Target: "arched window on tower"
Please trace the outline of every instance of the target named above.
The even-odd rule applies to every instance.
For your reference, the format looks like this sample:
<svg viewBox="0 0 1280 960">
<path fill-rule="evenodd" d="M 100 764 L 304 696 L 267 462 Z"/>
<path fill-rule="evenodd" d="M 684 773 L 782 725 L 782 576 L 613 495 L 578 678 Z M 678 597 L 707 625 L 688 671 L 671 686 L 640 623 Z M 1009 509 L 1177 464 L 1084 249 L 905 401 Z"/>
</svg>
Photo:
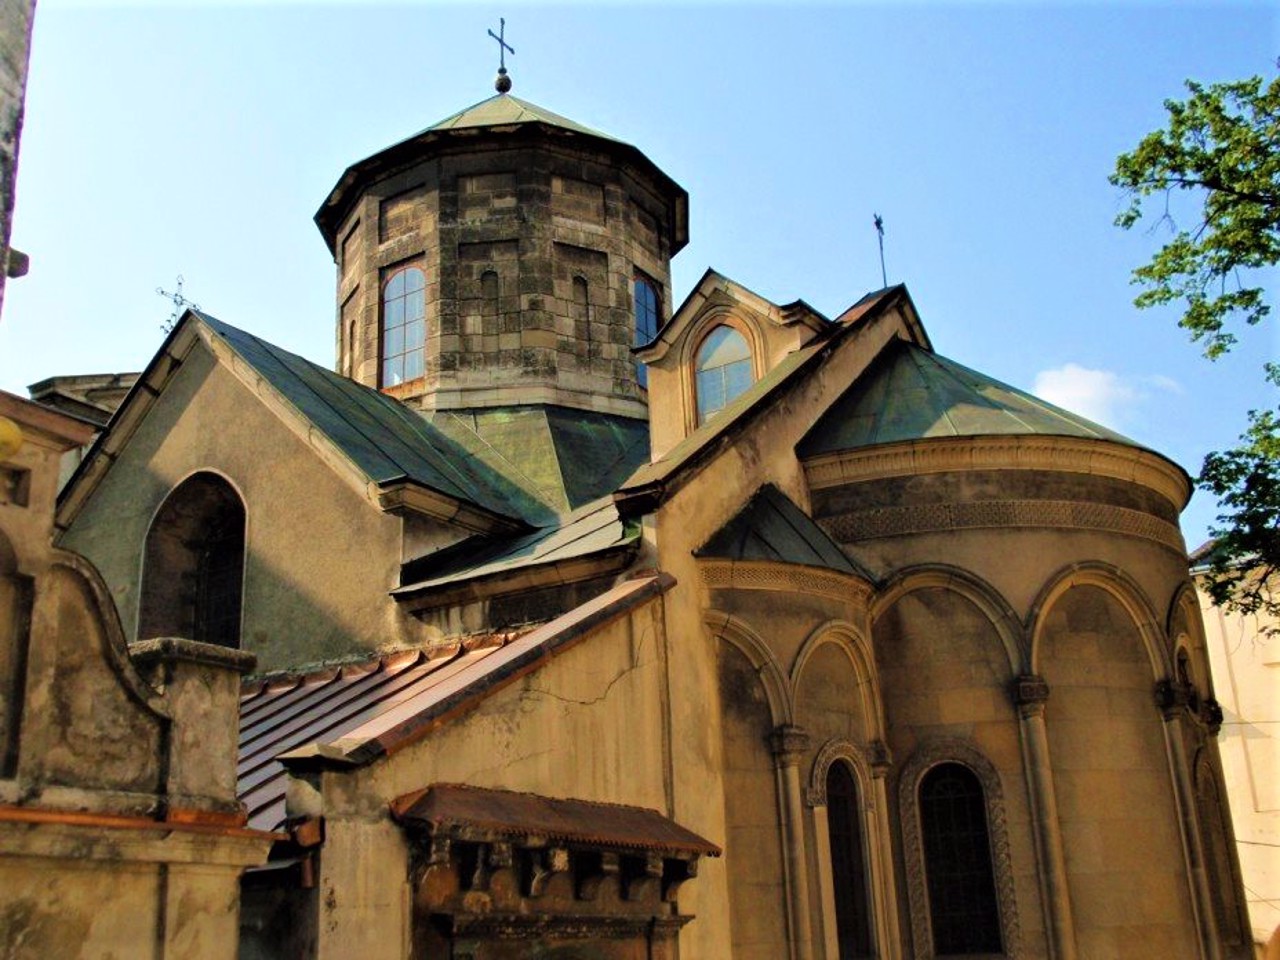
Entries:
<svg viewBox="0 0 1280 960">
<path fill-rule="evenodd" d="M 386 279 L 382 287 L 381 310 L 381 388 L 391 387 L 421 378 L 424 373 L 425 315 L 425 274 L 419 267 L 405 267 L 394 270 Z"/>
<path fill-rule="evenodd" d="M 697 352 L 695 362 L 695 390 L 697 410 L 697 422 L 700 426 L 751 386 L 753 379 L 751 352 L 746 340 L 738 331 L 727 325 L 718 325 L 705 337 Z"/>
<path fill-rule="evenodd" d="M 985 797 L 981 783 L 973 771 L 959 763 L 942 763 L 929 770 L 919 782 L 919 813 L 934 951 L 939 956 L 1001 953 L 1001 927 L 992 861 Z"/>
<path fill-rule="evenodd" d="M 634 346 L 645 346 L 653 341 L 657 334 L 661 312 L 661 296 L 655 283 L 647 277 L 637 274 L 634 280 L 633 293 L 635 327 Z M 643 362 L 637 362 L 637 382 L 642 387 L 647 387 L 647 368 Z"/>
<path fill-rule="evenodd" d="M 872 940 L 865 851 L 857 783 L 848 766 L 842 762 L 834 762 L 827 772 L 827 808 L 833 885 L 835 898 L 837 932 L 839 947 L 838 960 L 853 960 L 872 957 Z"/>
<path fill-rule="evenodd" d="M 181 637 L 231 647 L 239 647 L 245 552 L 245 509 L 238 494 L 224 478 L 212 473 L 195 473 L 171 492 L 155 516 L 146 538 L 139 615 L 138 639 L 166 636 Z"/>
</svg>

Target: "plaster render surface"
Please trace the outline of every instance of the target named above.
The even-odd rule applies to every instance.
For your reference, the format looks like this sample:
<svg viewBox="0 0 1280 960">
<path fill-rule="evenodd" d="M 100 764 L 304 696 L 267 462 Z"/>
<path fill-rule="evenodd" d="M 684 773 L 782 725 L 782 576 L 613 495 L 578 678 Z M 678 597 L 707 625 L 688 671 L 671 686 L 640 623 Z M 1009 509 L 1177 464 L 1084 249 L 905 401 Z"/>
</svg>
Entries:
<svg viewBox="0 0 1280 960">
<path fill-rule="evenodd" d="M 1257 615 L 1246 617 L 1218 608 L 1201 592 L 1200 605 L 1204 612 L 1205 648 L 1212 671 L 1213 688 L 1225 714 L 1217 742 L 1233 822 L 1253 941 L 1263 943 L 1280 924 L 1280 636 L 1264 634 L 1264 627 L 1275 626 Z"/>
<path fill-rule="evenodd" d="M 104 574 L 122 616 L 126 637 L 136 635 L 142 550 L 152 518 L 168 494 L 181 480 L 200 470 L 213 470 L 231 481 L 246 507 L 246 564 L 241 646 L 258 656 L 261 671 L 353 653 L 397 646 L 417 638 L 418 625 L 400 613 L 387 594 L 397 583 L 401 550 L 401 520 L 382 512 L 288 428 L 270 408 L 206 351 L 197 347 L 156 402 L 131 442 L 131 456 L 114 464 L 61 541 L 89 557 Z"/>
</svg>

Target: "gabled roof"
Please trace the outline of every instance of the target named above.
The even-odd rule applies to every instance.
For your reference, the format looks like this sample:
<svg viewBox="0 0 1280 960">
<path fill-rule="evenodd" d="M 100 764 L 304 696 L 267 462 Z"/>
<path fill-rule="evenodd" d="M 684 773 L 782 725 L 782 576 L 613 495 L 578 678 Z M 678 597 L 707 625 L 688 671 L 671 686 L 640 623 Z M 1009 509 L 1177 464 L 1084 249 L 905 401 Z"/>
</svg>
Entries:
<svg viewBox="0 0 1280 960">
<path fill-rule="evenodd" d="M 635 516 L 654 509 L 727 446 L 770 406 L 770 401 L 801 380 L 814 369 L 846 338 L 895 306 L 901 305 L 914 326 L 918 327 L 917 315 L 905 286 L 898 285 L 866 295 L 835 320 L 830 336 L 818 338 L 790 354 L 719 412 L 707 423 L 695 430 L 660 458 L 638 469 L 614 495 L 624 516 Z M 924 339 L 923 329 L 919 328 L 916 335 Z"/>
<path fill-rule="evenodd" d="M 861 377 L 832 405 L 796 448 L 800 456 L 807 457 L 867 446 L 938 437 L 1006 435 L 1043 435 L 1105 440 L 1136 447 L 1136 443 L 1115 432 L 913 344 L 898 340 L 889 343 Z"/>
<path fill-rule="evenodd" d="M 392 397 L 340 375 L 205 314 L 194 314 L 283 396 L 307 420 L 334 443 L 371 482 L 381 487 L 405 480 L 507 517 L 519 518 L 528 507 L 515 486 L 476 460 L 418 413 Z"/>
<path fill-rule="evenodd" d="M 826 568 L 853 575 L 868 576 L 856 567 L 833 540 L 797 506 L 772 484 L 766 484 L 752 496 L 743 508 L 693 554 L 700 558 L 771 561 Z"/>
<path fill-rule="evenodd" d="M 66 527 L 71 517 L 105 473 L 196 342 L 205 341 L 217 356 L 221 345 L 246 365 L 288 414 L 296 416 L 304 434 L 322 439 L 367 483 L 376 488 L 385 509 L 419 502 L 421 508 L 481 529 L 527 530 L 526 518 L 541 509 L 516 486 L 472 456 L 416 412 L 392 398 L 332 372 L 201 312 L 189 310 L 166 340 L 60 495 L 59 525 Z"/>
</svg>

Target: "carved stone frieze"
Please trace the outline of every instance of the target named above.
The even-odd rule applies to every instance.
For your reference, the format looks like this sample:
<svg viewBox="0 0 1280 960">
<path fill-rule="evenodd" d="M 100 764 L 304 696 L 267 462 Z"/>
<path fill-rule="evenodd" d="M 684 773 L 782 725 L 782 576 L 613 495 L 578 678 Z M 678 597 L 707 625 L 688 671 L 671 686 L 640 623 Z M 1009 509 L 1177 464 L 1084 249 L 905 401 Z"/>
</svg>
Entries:
<svg viewBox="0 0 1280 960">
<path fill-rule="evenodd" d="M 1136 482 L 1161 494 L 1179 509 L 1189 493 L 1187 478 L 1173 464 L 1151 453 L 1105 441 L 1059 437 L 995 436 L 975 438 L 935 438 L 846 451 L 806 460 L 804 469 L 811 488 L 816 490 L 871 480 L 935 473 L 997 469 L 1042 470 L 1065 473 L 1078 473 Z"/>
<path fill-rule="evenodd" d="M 852 599 L 864 600 L 870 596 L 873 587 L 862 578 L 836 571 L 792 564 L 756 561 L 699 560 L 699 566 L 704 584 L 711 589 L 759 590 L 805 594 L 847 602 Z"/>
<path fill-rule="evenodd" d="M 1018 919 L 1012 862 L 1001 781 L 994 765 L 968 741 L 952 738 L 936 738 L 922 742 L 903 767 L 898 786 L 912 941 L 912 956 L 918 960 L 930 960 L 934 955 L 925 860 L 919 810 L 919 784 L 927 771 L 940 763 L 960 763 L 972 771 L 982 785 L 986 804 L 993 870 L 1005 957 L 1016 960 L 1020 953 L 1020 928 Z"/>
<path fill-rule="evenodd" d="M 886 537 L 923 534 L 967 529 L 1013 527 L 1041 527 L 1119 533 L 1152 541 L 1180 553 L 1186 550 L 1181 534 L 1175 525 L 1145 512 L 1106 504 L 1066 500 L 1023 499 L 1019 500 L 983 500 L 875 508 L 842 514 L 821 519 L 820 524 L 837 542 L 848 543 Z"/>
</svg>

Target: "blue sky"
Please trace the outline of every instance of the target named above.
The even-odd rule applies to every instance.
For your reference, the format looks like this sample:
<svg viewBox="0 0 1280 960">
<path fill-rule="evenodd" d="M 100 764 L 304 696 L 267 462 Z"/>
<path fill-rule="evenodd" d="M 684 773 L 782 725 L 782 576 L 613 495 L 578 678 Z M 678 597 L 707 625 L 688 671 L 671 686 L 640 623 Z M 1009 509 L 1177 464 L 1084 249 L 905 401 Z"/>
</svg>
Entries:
<svg viewBox="0 0 1280 960">
<path fill-rule="evenodd" d="M 1274 402 L 1260 375 L 1263 361 L 1280 357 L 1280 319 L 1243 335 L 1233 355 L 1211 364 L 1175 325 L 1176 310 L 1136 312 L 1128 274 L 1157 248 L 1162 233 L 1113 227 L 1123 197 L 1106 180 L 1116 156 L 1163 122 L 1162 99 L 1179 95 L 1186 77 L 1210 81 L 1273 73 L 1280 48 L 1280 14 L 1262 3 L 755 5 L 576 4 L 135 3 L 41 0 L 37 11 L 13 241 L 32 256 L 31 274 L 8 285 L 0 339 L 0 387 L 17 392 L 51 374 L 141 369 L 159 344 L 171 305 L 154 293 L 184 275 L 186 293 L 212 314 L 326 365 L 333 360 L 334 267 L 311 217 L 346 165 L 491 94 L 497 53 L 485 30 L 506 16 L 515 94 L 637 145 L 691 193 L 691 242 L 672 264 L 677 303 L 709 265 L 777 302 L 801 297 L 832 316 L 881 282 L 872 213 L 884 215 L 888 280 L 906 282 L 940 353 L 1104 422 L 1196 472 L 1205 452 L 1230 445 L 1245 426 L 1245 410 Z M 1199 493 L 1183 517 L 1190 546 L 1202 538 L 1216 507 Z"/>
</svg>

